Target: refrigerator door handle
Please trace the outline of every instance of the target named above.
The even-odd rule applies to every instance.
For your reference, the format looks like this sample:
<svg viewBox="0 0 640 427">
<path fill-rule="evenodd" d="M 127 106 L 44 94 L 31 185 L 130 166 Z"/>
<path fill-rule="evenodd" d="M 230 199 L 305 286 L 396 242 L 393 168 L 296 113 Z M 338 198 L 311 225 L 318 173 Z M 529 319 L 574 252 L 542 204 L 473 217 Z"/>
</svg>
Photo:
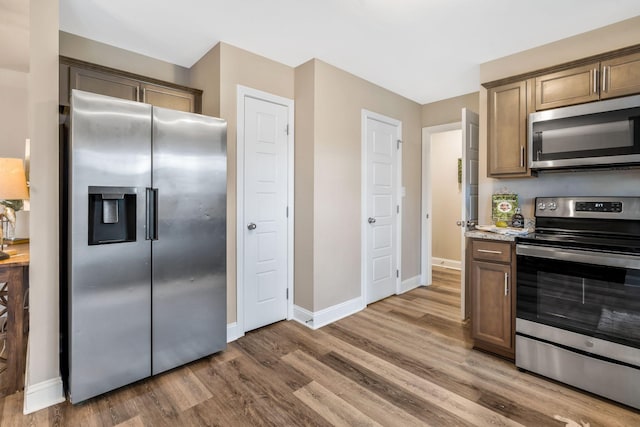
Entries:
<svg viewBox="0 0 640 427">
<path fill-rule="evenodd" d="M 145 240 L 158 240 L 158 223 L 157 219 L 158 205 L 158 189 L 150 188 L 146 188 L 146 204 L 145 233 Z"/>
</svg>

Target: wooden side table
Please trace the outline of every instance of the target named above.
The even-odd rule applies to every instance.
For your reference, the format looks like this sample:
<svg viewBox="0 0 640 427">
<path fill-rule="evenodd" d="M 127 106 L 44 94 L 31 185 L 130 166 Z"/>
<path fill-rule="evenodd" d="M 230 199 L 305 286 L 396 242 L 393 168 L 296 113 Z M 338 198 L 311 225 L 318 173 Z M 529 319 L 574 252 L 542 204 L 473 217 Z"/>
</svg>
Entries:
<svg viewBox="0 0 640 427">
<path fill-rule="evenodd" d="M 6 260 L 0 261 L 0 313 L 6 310 L 6 343 L 0 342 L 0 350 L 6 345 L 5 351 L 3 355 L 6 359 L 6 369 L 0 376 L 0 396 L 11 394 L 23 388 L 26 353 L 26 339 L 28 332 L 28 316 L 25 303 L 28 296 L 29 244 L 9 246 L 9 249 L 16 250 L 17 254 Z"/>
</svg>

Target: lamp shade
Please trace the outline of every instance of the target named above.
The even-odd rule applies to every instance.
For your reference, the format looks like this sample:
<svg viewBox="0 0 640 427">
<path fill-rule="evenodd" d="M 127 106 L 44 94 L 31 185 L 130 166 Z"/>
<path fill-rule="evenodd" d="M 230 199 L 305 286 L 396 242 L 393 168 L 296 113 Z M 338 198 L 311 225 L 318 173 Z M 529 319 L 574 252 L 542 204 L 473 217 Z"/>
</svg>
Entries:
<svg viewBox="0 0 640 427">
<path fill-rule="evenodd" d="M 29 195 L 26 180 L 22 159 L 16 158 L 0 158 L 0 200 L 22 200 L 29 199 Z"/>
</svg>

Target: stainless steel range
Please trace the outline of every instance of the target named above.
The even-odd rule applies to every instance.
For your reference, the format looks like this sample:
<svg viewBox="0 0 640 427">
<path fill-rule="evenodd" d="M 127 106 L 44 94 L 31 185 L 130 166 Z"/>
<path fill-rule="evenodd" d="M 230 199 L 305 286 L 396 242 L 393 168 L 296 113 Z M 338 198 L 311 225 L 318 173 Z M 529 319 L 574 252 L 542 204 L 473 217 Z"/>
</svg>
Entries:
<svg viewBox="0 0 640 427">
<path fill-rule="evenodd" d="M 532 235 L 517 239 L 517 265 L 516 366 L 540 374 L 636 408 L 640 408 L 640 197 L 558 197 L 536 199 L 536 232 Z"/>
</svg>

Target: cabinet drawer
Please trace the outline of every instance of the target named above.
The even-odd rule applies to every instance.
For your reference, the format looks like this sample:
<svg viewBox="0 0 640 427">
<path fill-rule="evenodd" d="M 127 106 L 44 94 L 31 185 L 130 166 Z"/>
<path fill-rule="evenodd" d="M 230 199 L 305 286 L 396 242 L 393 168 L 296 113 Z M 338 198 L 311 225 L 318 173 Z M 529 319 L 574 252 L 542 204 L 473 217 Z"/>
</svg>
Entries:
<svg viewBox="0 0 640 427">
<path fill-rule="evenodd" d="M 507 242 L 501 242 L 477 240 L 473 240 L 472 245 L 472 256 L 474 260 L 480 260 L 502 262 L 508 263 L 511 262 L 511 244 Z"/>
</svg>

